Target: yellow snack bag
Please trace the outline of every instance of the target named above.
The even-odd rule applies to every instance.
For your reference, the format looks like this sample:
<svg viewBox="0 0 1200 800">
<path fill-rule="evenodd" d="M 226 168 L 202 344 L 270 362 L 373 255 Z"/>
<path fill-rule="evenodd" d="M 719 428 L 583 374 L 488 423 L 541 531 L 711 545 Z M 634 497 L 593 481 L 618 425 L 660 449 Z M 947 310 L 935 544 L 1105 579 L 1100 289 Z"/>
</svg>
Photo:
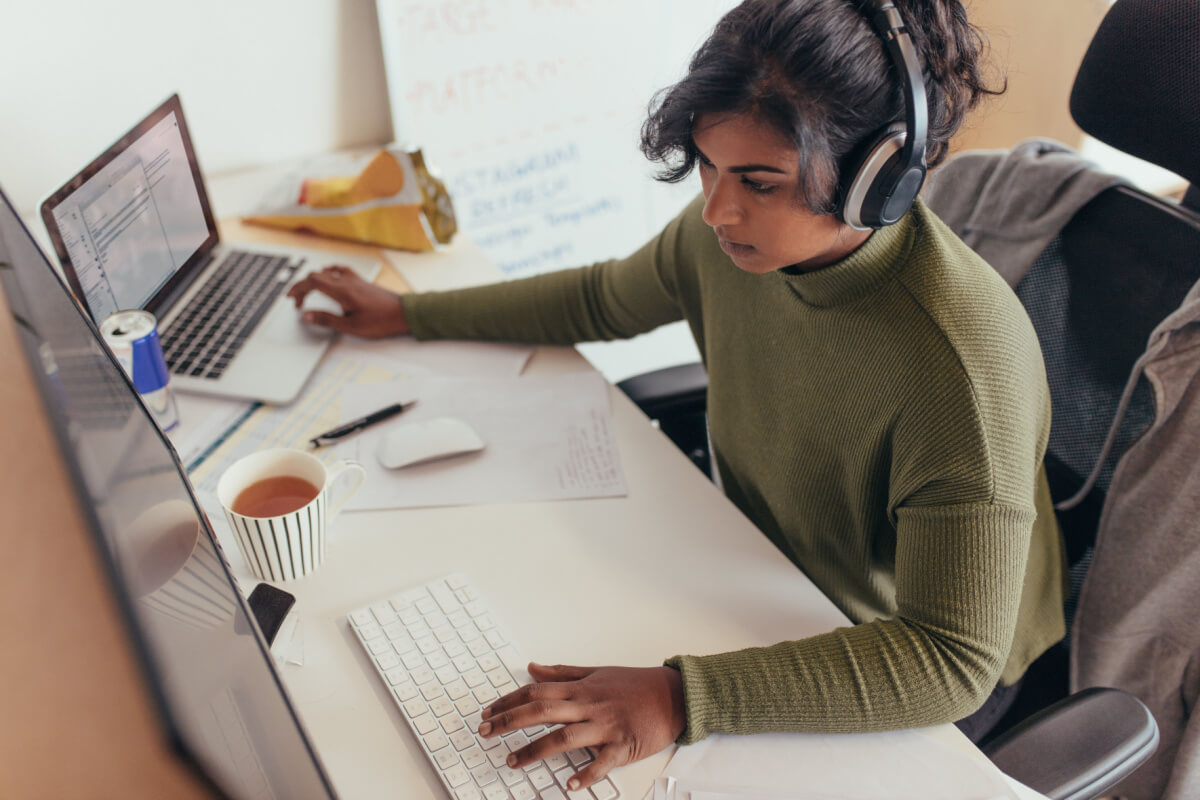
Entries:
<svg viewBox="0 0 1200 800">
<path fill-rule="evenodd" d="M 452 202 L 443 183 L 429 171 L 420 150 L 408 151 L 389 147 L 365 159 L 335 157 L 311 164 L 283 181 L 245 221 L 271 227 L 303 231 L 391 248 L 425 252 L 450 241 L 457 228 Z"/>
</svg>

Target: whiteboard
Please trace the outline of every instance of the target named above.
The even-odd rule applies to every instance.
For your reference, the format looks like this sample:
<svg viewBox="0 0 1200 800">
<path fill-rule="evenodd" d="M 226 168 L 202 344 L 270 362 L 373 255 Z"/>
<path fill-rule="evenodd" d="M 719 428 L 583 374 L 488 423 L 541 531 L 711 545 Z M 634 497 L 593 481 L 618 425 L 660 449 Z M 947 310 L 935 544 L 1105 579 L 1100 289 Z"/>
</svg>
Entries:
<svg viewBox="0 0 1200 800">
<path fill-rule="evenodd" d="M 448 186 L 462 230 L 496 262 L 507 277 L 518 277 L 630 254 L 653 236 L 700 190 L 695 177 L 678 186 L 653 181 L 655 168 L 639 151 L 640 132 L 652 94 L 683 76 L 689 57 L 735 0 L 377 0 L 393 128 L 397 143 L 419 147 Z"/>
</svg>

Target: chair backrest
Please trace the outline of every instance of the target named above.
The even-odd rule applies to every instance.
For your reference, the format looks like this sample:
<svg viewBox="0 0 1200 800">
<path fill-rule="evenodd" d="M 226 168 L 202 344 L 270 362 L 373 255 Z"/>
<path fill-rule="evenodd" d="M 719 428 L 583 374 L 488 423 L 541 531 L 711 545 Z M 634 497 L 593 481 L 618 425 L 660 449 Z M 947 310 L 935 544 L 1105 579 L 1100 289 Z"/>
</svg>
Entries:
<svg viewBox="0 0 1200 800">
<path fill-rule="evenodd" d="M 1195 0 L 1118 0 L 1101 24 L 1081 64 L 1071 95 L 1071 114 L 1085 132 L 1111 146 L 1180 174 L 1191 185 L 1179 205 L 1126 186 L 1109 188 L 1078 211 L 1016 289 L 1039 332 L 1051 387 L 1053 422 L 1046 466 L 1056 501 L 1075 493 L 1094 465 L 1131 368 L 1144 349 L 1152 328 L 1178 306 L 1200 275 L 1200 205 L 1195 186 L 1200 180 L 1200 154 L 1193 137 L 1200 124 L 1200 5 Z M 1117 438 L 1092 492 L 1077 506 L 1060 514 L 1077 594 L 1114 466 L 1126 448 L 1152 423 L 1155 399 L 1144 378 L 1136 389 Z"/>
<path fill-rule="evenodd" d="M 1102 176 L 1083 181 L 1042 143 L 1031 143 L 1005 156 L 993 153 L 965 154 L 957 168 L 948 163 L 942 185 L 936 172 L 926 201 L 1007 276 L 1022 275 L 1014 287 L 1036 329 L 1045 359 L 1052 404 L 1052 425 L 1046 457 L 1047 473 L 1056 504 L 1075 496 L 1096 468 L 1100 472 L 1088 492 L 1071 507 L 1058 509 L 1072 575 L 1066 611 L 1070 627 L 1118 460 L 1155 420 L 1155 398 L 1148 380 L 1140 377 L 1124 408 L 1121 396 L 1155 326 L 1177 309 L 1200 278 L 1200 153 L 1193 138 L 1200 125 L 1200 0 L 1117 0 L 1103 21 L 1079 69 L 1071 100 L 1072 116 L 1085 131 L 1105 143 L 1177 173 L 1190 185 L 1179 204 L 1123 184 L 1113 186 Z M 1014 712 L 1000 724 L 1006 726 L 1066 692 L 1067 640 L 1031 668 Z M 1029 186 L 1040 187 L 1030 195 L 1059 202 L 1057 213 L 1066 220 L 1055 235 L 1044 222 L 1056 216 L 1040 205 L 1025 209 L 1011 201 Z M 1014 239 L 1013 208 L 1034 221 L 1025 230 L 1038 232 L 1022 248 Z M 1119 407 L 1120 427 L 1103 463 L 1097 465 Z M 1011 156 L 1010 168 L 978 166 Z M 1023 263 L 995 263 L 1001 253 Z M 1044 242 L 1044 248 L 1030 266 L 1027 258 Z M 1061 191 L 1048 188 L 1060 180 Z M 1004 200 L 990 205 L 988 196 Z"/>
</svg>

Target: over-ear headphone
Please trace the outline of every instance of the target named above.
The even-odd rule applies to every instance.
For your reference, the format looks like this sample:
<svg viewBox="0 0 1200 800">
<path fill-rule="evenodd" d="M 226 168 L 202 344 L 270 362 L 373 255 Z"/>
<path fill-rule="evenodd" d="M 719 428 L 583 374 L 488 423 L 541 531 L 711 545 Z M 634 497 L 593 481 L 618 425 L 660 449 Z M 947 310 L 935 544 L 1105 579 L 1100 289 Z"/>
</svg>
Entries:
<svg viewBox="0 0 1200 800">
<path fill-rule="evenodd" d="M 843 169 L 843 174 L 851 177 L 841 193 L 840 216 L 851 227 L 860 230 L 878 228 L 895 223 L 908 211 L 920 190 L 926 174 L 925 156 L 928 109 L 923 77 L 915 47 L 893 0 L 873 0 L 874 9 L 869 18 L 873 27 L 883 40 L 890 58 L 901 80 L 906 103 L 905 121 L 891 123 L 860 150 L 860 156 Z"/>
</svg>

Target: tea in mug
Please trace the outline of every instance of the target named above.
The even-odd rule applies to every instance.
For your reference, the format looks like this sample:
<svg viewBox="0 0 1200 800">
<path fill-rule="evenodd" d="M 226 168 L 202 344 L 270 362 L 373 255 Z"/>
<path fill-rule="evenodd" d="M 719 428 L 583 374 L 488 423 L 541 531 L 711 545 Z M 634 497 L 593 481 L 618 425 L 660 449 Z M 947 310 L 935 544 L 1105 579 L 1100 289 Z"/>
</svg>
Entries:
<svg viewBox="0 0 1200 800">
<path fill-rule="evenodd" d="M 320 489 L 302 478 L 291 476 L 276 476 L 257 481 L 244 489 L 239 493 L 232 504 L 232 510 L 239 514 L 249 517 L 272 517 L 290 513 L 304 507 L 318 495 Z"/>
</svg>

